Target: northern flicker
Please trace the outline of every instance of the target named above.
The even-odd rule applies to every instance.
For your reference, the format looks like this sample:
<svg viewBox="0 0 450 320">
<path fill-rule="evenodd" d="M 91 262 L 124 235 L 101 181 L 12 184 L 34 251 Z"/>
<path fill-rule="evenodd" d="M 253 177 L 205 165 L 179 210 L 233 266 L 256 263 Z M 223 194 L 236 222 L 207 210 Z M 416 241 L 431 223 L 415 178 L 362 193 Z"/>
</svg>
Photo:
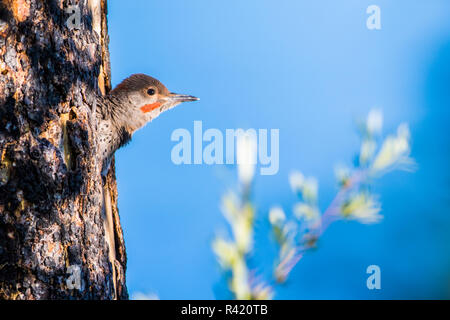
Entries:
<svg viewBox="0 0 450 320">
<path fill-rule="evenodd" d="M 198 98 L 188 95 L 177 94 L 169 91 L 160 81 L 144 74 L 134 74 L 124 80 L 113 90 L 109 94 L 98 99 L 95 105 L 95 112 L 97 119 L 97 140 L 98 150 L 102 164 L 102 173 L 103 182 L 106 183 L 106 177 L 112 157 L 117 149 L 129 142 L 134 132 L 164 112 L 183 102 L 200 100 Z M 116 259 L 115 232 L 116 232 L 109 188 L 104 183 L 103 190 L 103 210 L 105 239 L 108 246 L 108 258 L 111 264 L 114 295 L 117 299 L 117 281 L 121 274 L 119 273 L 120 265 Z"/>
<path fill-rule="evenodd" d="M 166 111 L 174 107 L 183 102 L 200 100 L 194 96 L 178 94 L 169 91 L 161 82 L 154 78 L 143 74 L 134 74 L 121 82 L 117 87 L 108 94 L 97 101 L 96 114 L 97 112 L 97 121 L 98 151 L 101 156 L 102 162 L 102 176 L 105 177 L 108 171 L 112 156 L 117 149 L 129 142 L 134 132 L 142 127 L 147 123 L 159 116 L 162 112 Z"/>
</svg>

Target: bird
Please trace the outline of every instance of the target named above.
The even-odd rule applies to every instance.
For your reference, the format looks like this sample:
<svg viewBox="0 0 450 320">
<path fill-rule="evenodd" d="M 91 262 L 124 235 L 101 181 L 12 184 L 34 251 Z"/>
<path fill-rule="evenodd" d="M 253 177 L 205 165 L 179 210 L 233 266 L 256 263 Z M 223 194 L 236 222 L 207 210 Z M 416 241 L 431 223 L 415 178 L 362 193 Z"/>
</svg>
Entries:
<svg viewBox="0 0 450 320">
<path fill-rule="evenodd" d="M 184 102 L 200 100 L 198 98 L 190 95 L 179 94 L 169 91 L 159 80 L 144 74 L 133 74 L 116 86 L 109 94 L 100 96 L 95 100 L 92 108 L 96 124 L 97 150 L 101 163 L 101 174 L 103 185 L 103 203 L 102 208 L 103 224 L 105 232 L 105 238 L 108 248 L 108 257 L 112 270 L 113 294 L 117 298 L 117 280 L 120 275 L 117 268 L 116 249 L 115 241 L 116 235 L 116 226 L 114 220 L 110 192 L 105 180 L 115 151 L 130 142 L 134 133 L 164 112 Z"/>
<path fill-rule="evenodd" d="M 136 131 L 141 128 L 164 112 L 173 108 L 183 102 L 196 101 L 200 98 L 189 95 L 175 93 L 170 91 L 158 80 L 145 74 L 133 74 L 124 80 L 113 89 L 110 93 L 99 98 L 96 102 L 96 106 L 95 110 L 97 121 L 97 139 L 98 150 L 102 163 L 101 176 L 105 178 L 115 151 L 128 143 Z"/>
</svg>

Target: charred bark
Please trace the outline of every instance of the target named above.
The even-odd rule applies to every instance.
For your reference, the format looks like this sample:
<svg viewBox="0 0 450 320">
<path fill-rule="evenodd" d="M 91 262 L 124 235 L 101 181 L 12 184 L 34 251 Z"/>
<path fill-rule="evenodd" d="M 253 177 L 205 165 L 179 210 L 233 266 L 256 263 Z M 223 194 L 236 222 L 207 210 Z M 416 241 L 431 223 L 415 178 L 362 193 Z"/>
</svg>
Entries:
<svg viewBox="0 0 450 320">
<path fill-rule="evenodd" d="M 71 1 L 67 0 L 0 0 L 0 299 L 126 299 L 128 295 L 125 284 L 126 256 L 117 208 L 117 194 L 113 164 L 104 187 L 100 175 L 100 164 L 96 152 L 94 107 L 96 96 L 110 91 L 110 73 L 106 16 L 106 0 Z M 114 248 L 108 247 L 103 210 L 103 189 L 108 191 L 113 232 Z M 70 27 L 67 22 L 71 17 L 75 20 Z M 75 18 L 79 9 L 79 25 Z"/>
</svg>

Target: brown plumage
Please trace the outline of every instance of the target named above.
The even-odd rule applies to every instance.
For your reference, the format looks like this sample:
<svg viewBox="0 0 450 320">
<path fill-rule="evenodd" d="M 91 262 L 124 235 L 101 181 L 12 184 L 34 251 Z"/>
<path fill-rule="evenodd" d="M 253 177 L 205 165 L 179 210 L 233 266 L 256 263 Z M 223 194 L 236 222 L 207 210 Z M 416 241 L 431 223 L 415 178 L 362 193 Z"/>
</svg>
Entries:
<svg viewBox="0 0 450 320">
<path fill-rule="evenodd" d="M 161 113 L 170 109 L 183 102 L 200 100 L 198 98 L 187 95 L 182 95 L 170 92 L 160 81 L 144 74 L 134 74 L 124 80 L 115 88 L 109 94 L 98 99 L 96 108 L 97 118 L 97 134 L 99 151 L 103 160 L 102 175 L 105 176 L 108 170 L 112 156 L 117 149 L 129 142 L 134 132 L 142 127 L 147 123 L 159 116 Z"/>
</svg>

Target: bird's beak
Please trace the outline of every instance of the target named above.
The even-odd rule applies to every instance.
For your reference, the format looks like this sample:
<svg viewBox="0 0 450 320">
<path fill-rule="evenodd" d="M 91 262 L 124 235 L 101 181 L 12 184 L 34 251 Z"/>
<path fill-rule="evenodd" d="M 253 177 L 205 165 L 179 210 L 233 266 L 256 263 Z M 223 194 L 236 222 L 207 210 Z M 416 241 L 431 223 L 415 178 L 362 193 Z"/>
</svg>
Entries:
<svg viewBox="0 0 450 320">
<path fill-rule="evenodd" d="M 196 101 L 201 100 L 198 98 L 190 95 L 186 95 L 174 93 L 170 93 L 169 97 L 168 95 L 168 100 L 174 103 L 178 103 L 192 101 Z"/>
</svg>

